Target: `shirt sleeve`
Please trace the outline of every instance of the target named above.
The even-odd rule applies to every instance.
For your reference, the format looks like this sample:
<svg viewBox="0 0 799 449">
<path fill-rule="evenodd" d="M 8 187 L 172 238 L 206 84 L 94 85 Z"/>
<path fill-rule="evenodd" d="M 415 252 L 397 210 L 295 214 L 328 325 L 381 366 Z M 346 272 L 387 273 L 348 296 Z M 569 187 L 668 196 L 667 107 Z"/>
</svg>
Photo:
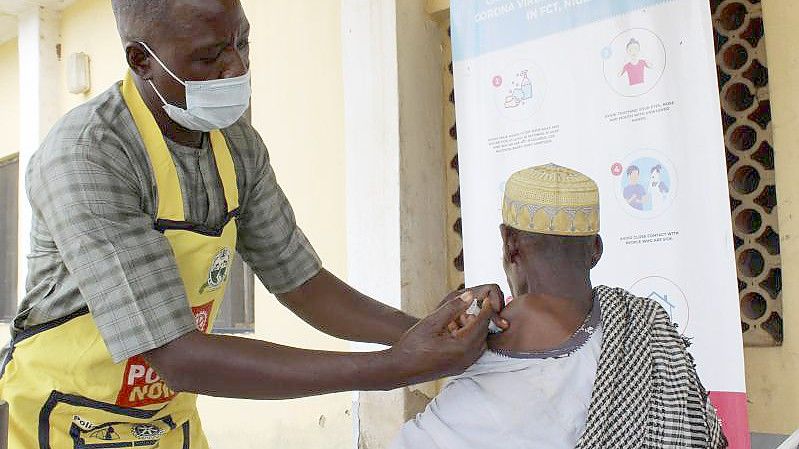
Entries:
<svg viewBox="0 0 799 449">
<path fill-rule="evenodd" d="M 247 198 L 242 207 L 238 223 L 238 239 L 237 250 L 268 290 L 274 294 L 289 292 L 300 286 L 319 273 L 322 267 L 320 259 L 310 243 L 296 222 L 293 210 L 277 181 L 268 157 L 265 145 L 254 129 L 250 128 L 247 143 L 255 152 L 248 157 L 253 170 L 248 170 L 249 176 Z"/>
<path fill-rule="evenodd" d="M 623 194 L 624 198 L 627 200 L 628 200 L 633 196 L 632 189 L 631 189 L 628 187 L 624 189 Z"/>
<path fill-rule="evenodd" d="M 27 175 L 28 194 L 34 213 L 46 226 L 70 275 L 74 278 L 112 358 L 115 363 L 161 346 L 195 329 L 195 323 L 170 245 L 162 234 L 153 229 L 152 217 L 142 210 L 142 195 L 130 162 L 120 149 L 50 142 L 32 159 Z"/>
</svg>

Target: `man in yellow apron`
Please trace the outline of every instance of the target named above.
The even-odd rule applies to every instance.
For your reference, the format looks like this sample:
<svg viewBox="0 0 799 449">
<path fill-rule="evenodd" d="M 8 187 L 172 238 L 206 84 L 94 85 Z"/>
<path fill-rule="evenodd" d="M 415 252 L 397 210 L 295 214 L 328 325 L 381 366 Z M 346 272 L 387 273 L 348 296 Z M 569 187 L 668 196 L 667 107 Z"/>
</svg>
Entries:
<svg viewBox="0 0 799 449">
<path fill-rule="evenodd" d="M 347 390 L 387 389 L 461 372 L 483 352 L 487 326 L 502 297 L 496 286 L 485 286 L 450 299 L 433 315 L 420 321 L 362 295 L 322 268 L 311 246 L 296 224 L 291 208 L 275 180 L 263 142 L 250 125 L 240 119 L 250 103 L 248 23 L 237 0 L 116 0 L 112 1 L 130 70 L 123 82 L 63 117 L 30 161 L 25 187 L 34 213 L 27 287 L 0 370 L 0 396 L 10 405 L 10 447 L 42 449 L 136 447 L 207 448 L 195 406 L 195 393 L 251 399 L 291 398 Z M 210 334 L 227 284 L 229 265 L 237 252 L 251 267 L 263 283 L 289 308 L 313 325 L 341 338 L 394 345 L 391 349 L 372 353 L 338 353 L 297 349 L 255 340 Z M 474 297 L 488 298 L 478 318 L 461 318 Z"/>
</svg>

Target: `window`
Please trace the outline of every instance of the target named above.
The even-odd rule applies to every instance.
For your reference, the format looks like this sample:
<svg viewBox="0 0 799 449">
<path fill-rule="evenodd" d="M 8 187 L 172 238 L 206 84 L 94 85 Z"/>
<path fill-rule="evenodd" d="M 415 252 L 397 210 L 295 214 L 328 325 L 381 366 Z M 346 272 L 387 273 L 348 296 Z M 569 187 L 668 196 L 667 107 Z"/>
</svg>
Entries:
<svg viewBox="0 0 799 449">
<path fill-rule="evenodd" d="M 223 302 L 221 306 L 212 333 L 223 334 L 254 332 L 254 275 L 252 271 L 240 257 L 236 254 L 229 276 L 229 280 Z M 251 110 L 249 107 L 243 116 L 249 123 L 251 120 Z"/>
<path fill-rule="evenodd" d="M 0 212 L 0 263 L 0 320 L 5 321 L 12 320 L 17 309 L 18 249 L 18 186 L 19 172 L 18 154 L 7 157 L 0 158 Z"/>
<path fill-rule="evenodd" d="M 234 259 L 229 276 L 229 280 L 224 299 L 215 322 L 213 332 L 219 334 L 226 334 L 252 332 L 254 328 L 254 274 L 238 255 Z"/>
</svg>

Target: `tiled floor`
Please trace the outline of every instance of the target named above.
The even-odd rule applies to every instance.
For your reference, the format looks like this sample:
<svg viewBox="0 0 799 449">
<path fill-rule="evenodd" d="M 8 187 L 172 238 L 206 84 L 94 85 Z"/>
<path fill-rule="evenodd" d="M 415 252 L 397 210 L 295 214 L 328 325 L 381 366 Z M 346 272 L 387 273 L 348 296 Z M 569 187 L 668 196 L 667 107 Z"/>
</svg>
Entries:
<svg viewBox="0 0 799 449">
<path fill-rule="evenodd" d="M 786 435 L 776 435 L 772 434 L 752 433 L 752 449 L 775 449 L 789 437 Z M 794 449 L 799 449 L 799 448 L 791 448 Z"/>
</svg>

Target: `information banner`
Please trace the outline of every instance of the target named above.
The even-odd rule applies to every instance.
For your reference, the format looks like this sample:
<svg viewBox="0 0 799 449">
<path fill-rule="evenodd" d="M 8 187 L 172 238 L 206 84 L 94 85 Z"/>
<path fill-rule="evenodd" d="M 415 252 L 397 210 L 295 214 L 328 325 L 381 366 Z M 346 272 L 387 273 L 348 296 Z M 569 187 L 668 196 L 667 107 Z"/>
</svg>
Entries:
<svg viewBox="0 0 799 449">
<path fill-rule="evenodd" d="M 708 0 L 452 0 L 451 8 L 466 283 L 504 282 L 499 230 L 504 181 L 518 169 L 550 162 L 576 169 L 594 178 L 600 186 L 602 234 L 605 245 L 604 257 L 593 273 L 594 283 L 625 288 L 638 295 L 658 300 L 670 314 L 680 332 L 692 340 L 691 351 L 697 361 L 699 373 L 719 412 L 732 449 L 749 449 L 742 341 L 728 189 L 710 10 Z"/>
</svg>

